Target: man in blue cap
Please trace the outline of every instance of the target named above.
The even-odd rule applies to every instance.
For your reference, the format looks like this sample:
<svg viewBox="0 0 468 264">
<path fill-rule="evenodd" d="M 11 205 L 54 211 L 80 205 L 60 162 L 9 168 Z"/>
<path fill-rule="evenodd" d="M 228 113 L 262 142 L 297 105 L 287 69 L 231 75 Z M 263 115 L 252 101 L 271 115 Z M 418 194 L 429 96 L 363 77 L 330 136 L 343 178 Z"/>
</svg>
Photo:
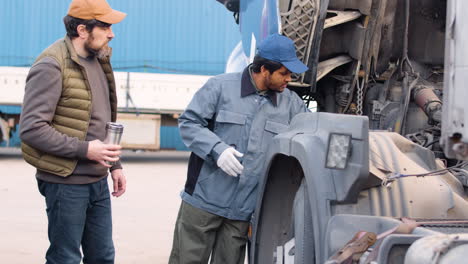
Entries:
<svg viewBox="0 0 468 264">
<path fill-rule="evenodd" d="M 289 123 L 296 114 L 308 111 L 306 107 L 298 95 L 286 88 L 292 73 L 302 73 L 308 69 L 297 57 L 293 41 L 284 36 L 274 34 L 267 37 L 260 45 L 254 61 L 241 73 L 223 74 L 212 78 L 197 92 L 179 120 L 180 133 L 185 144 L 194 153 L 190 158 L 186 185 L 181 194 L 182 202 L 176 223 L 172 250 L 169 263 L 207 263 L 211 255 L 211 263 L 244 263 L 246 243 L 250 219 L 256 205 L 258 180 L 265 171 L 265 154 L 274 136 L 287 130 Z"/>
</svg>

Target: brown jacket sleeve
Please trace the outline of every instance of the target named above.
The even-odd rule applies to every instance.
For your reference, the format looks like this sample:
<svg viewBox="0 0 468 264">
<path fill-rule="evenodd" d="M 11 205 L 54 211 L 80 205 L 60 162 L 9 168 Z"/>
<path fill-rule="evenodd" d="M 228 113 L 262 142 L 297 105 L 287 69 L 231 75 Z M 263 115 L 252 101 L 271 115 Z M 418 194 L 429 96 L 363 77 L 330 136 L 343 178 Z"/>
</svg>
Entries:
<svg viewBox="0 0 468 264">
<path fill-rule="evenodd" d="M 23 142 L 37 149 L 50 154 L 62 157 L 85 159 L 89 144 L 85 141 L 81 141 L 77 138 L 68 136 L 55 130 L 51 125 L 52 120 L 62 91 L 62 80 L 61 71 L 58 63 L 52 58 L 44 58 L 32 66 L 27 77 L 20 122 L 20 137 Z"/>
</svg>

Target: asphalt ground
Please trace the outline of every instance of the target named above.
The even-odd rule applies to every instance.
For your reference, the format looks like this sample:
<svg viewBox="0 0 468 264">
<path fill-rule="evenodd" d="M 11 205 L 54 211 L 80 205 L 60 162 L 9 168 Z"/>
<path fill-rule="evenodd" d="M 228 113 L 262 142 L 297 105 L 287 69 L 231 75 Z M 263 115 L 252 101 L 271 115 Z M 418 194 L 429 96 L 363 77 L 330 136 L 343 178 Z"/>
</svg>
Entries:
<svg viewBox="0 0 468 264">
<path fill-rule="evenodd" d="M 113 214 L 113 226 L 114 242 L 116 250 L 116 263 L 130 264 L 135 263 L 142 264 L 167 263 L 172 243 L 173 228 L 181 200 L 179 194 L 185 182 L 189 152 L 166 151 L 165 152 L 143 153 L 124 152 L 122 161 L 128 185 L 126 193 L 122 197 L 112 198 Z M 14 264 L 45 263 L 44 256 L 48 246 L 47 229 L 47 221 L 44 198 L 38 192 L 36 180 L 34 176 L 35 169 L 23 161 L 18 149 L 0 149 L 0 262 Z"/>
</svg>

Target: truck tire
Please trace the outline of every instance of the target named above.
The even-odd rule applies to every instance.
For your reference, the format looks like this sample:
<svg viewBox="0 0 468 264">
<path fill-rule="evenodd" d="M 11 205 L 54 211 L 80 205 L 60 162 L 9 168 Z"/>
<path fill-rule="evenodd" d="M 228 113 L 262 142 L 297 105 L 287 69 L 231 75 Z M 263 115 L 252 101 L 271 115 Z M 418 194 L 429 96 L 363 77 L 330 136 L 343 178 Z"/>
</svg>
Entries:
<svg viewBox="0 0 468 264">
<path fill-rule="evenodd" d="M 294 200 L 293 211 L 293 223 L 295 242 L 295 248 L 294 252 L 295 258 L 295 264 L 309 263 L 315 263 L 314 237 L 313 228 L 313 223 L 311 210 L 308 191 L 307 184 L 304 178 L 297 192 Z M 284 252 L 287 254 L 289 252 Z"/>
</svg>

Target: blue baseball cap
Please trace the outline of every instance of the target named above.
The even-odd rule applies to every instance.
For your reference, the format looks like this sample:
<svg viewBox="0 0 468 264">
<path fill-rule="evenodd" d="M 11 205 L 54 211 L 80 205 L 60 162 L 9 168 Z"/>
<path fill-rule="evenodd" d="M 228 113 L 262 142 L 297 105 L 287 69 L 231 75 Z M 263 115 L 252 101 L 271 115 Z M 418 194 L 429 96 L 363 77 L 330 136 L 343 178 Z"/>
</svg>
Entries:
<svg viewBox="0 0 468 264">
<path fill-rule="evenodd" d="M 278 62 L 285 66 L 288 70 L 294 73 L 302 73 L 308 70 L 308 67 L 297 58 L 294 42 L 290 39 L 277 33 L 275 33 L 270 35 L 264 40 L 259 44 L 257 55 L 263 58 L 273 61 Z"/>
</svg>

